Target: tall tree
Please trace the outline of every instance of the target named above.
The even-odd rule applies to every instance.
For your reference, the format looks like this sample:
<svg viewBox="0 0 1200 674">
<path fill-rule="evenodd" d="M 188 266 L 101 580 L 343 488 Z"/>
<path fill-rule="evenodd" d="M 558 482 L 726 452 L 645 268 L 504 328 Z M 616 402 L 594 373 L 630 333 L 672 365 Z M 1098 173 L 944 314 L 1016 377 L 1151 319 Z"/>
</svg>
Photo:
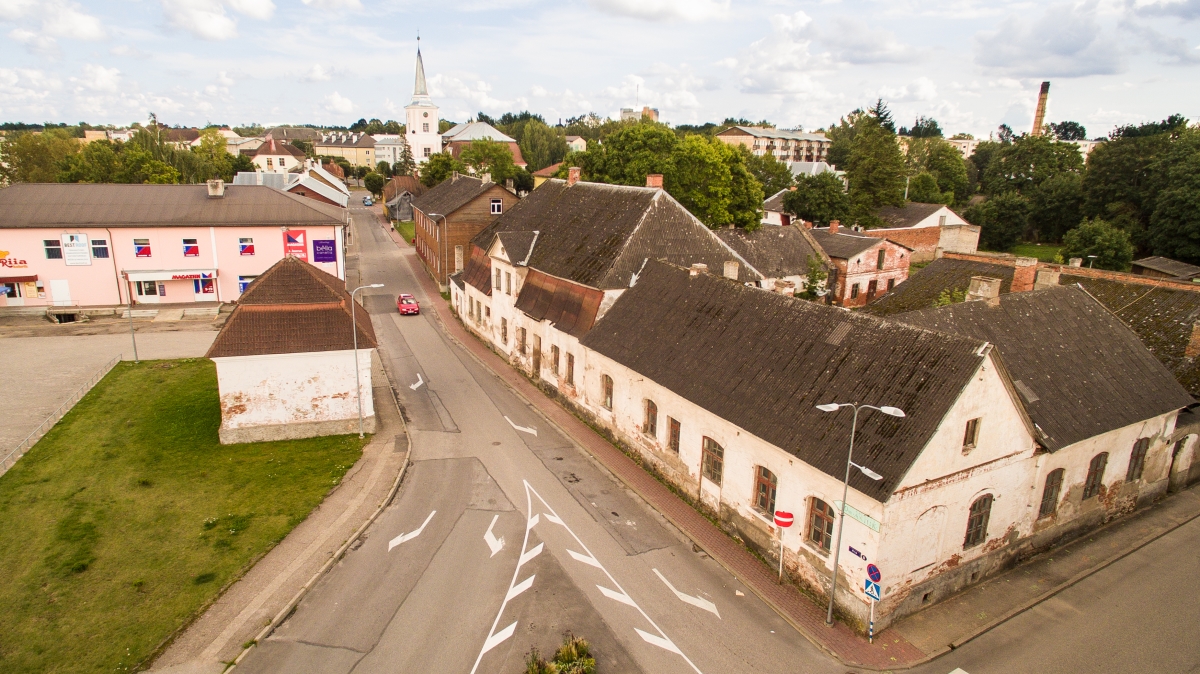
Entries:
<svg viewBox="0 0 1200 674">
<path fill-rule="evenodd" d="M 383 189 L 387 181 L 383 175 L 373 171 L 366 174 L 364 178 L 364 185 L 367 190 L 378 198 L 382 196 Z"/>
<path fill-rule="evenodd" d="M 1078 140 L 1087 140 L 1086 128 L 1082 124 L 1072 121 L 1061 121 L 1063 122 L 1053 123 L 1047 125 L 1054 137 L 1059 140 L 1071 141 Z"/>
<path fill-rule="evenodd" d="M 918 116 L 914 122 L 913 128 L 909 129 L 902 127 L 899 132 L 899 136 L 909 136 L 913 138 L 919 138 L 942 137 L 943 133 L 938 123 L 935 119 L 922 116 Z"/>
<path fill-rule="evenodd" d="M 893 117 L 886 103 L 880 97 L 875 104 L 871 106 L 868 110 L 869 115 L 874 118 L 878 125 L 895 135 L 896 131 Z"/>
<path fill-rule="evenodd" d="M 24 131 L 9 135 L 0 146 L 0 175 L 6 182 L 55 182 L 64 160 L 78 153 L 81 148 L 81 143 L 62 129 L 48 129 L 40 133 Z"/>
<path fill-rule="evenodd" d="M 800 175 L 797 179 L 796 189 L 785 194 L 783 198 L 783 206 L 786 212 L 798 218 L 824 226 L 833 220 L 847 220 L 850 212 L 850 202 L 843 183 L 834 173 L 826 172 L 811 176 Z"/>
<path fill-rule="evenodd" d="M 863 116 L 858 121 L 846 168 L 853 218 L 857 223 L 867 226 L 875 226 L 881 222 L 876 214 L 879 208 L 886 205 L 899 206 L 903 205 L 903 192 L 905 180 L 904 158 L 897 142 L 895 134 L 880 124 L 876 116 Z"/>
<path fill-rule="evenodd" d="M 1028 225 L 1029 203 L 1025 197 L 1014 191 L 995 196 L 982 203 L 971 206 L 964 213 L 964 217 L 967 221 L 980 226 L 980 248 L 992 251 L 1008 251 L 1020 241 Z"/>
<path fill-rule="evenodd" d="M 519 143 L 521 152 L 529 170 L 536 171 L 562 161 L 569 149 L 565 139 L 565 133 L 558 129 L 552 129 L 539 119 L 524 120 Z"/>
<path fill-rule="evenodd" d="M 512 153 L 507 143 L 498 142 L 486 139 L 474 141 L 460 153 L 460 160 L 478 175 L 489 173 L 493 182 L 503 184 L 506 179 L 514 177 L 516 167 L 513 161 Z"/>
<path fill-rule="evenodd" d="M 466 171 L 466 166 L 448 152 L 433 154 L 420 168 L 420 180 L 426 187 L 433 187 L 447 179 L 456 171 L 462 173 Z"/>
<path fill-rule="evenodd" d="M 400 175 L 404 176 L 415 175 L 416 169 L 416 163 L 412 154 L 410 145 L 405 141 L 402 146 L 400 158 L 392 167 L 393 175 Z"/>
<path fill-rule="evenodd" d="M 106 140 L 98 140 L 84 145 L 79 153 L 65 157 L 60 164 L 62 168 L 56 178 L 57 182 L 76 183 L 115 183 L 122 168 L 119 144 Z"/>
<path fill-rule="evenodd" d="M 1149 239 L 1154 253 L 1195 263 L 1200 261 L 1200 129 L 1188 129 L 1180 134 L 1160 162 L 1162 188 L 1155 195 L 1153 212 L 1150 219 Z"/>
<path fill-rule="evenodd" d="M 931 175 L 936 183 L 938 195 L 935 203 L 961 204 L 966 202 L 973 193 L 967 165 L 960 152 L 952 145 L 939 136 L 912 137 L 908 143 L 908 150 L 905 160 L 910 172 L 920 173 L 925 172 Z M 920 201 L 913 193 L 910 183 L 909 200 Z"/>
<path fill-rule="evenodd" d="M 1027 238 L 1043 241 L 1061 241 L 1064 234 L 1079 224 L 1083 218 L 1082 203 L 1082 176 L 1074 172 L 1063 172 L 1049 177 L 1036 187 L 1029 191 L 1030 208 L 1028 229 L 1026 233 Z"/>
<path fill-rule="evenodd" d="M 760 156 L 756 156 L 751 153 L 742 145 L 737 148 L 744 153 L 744 162 L 746 167 L 755 178 L 761 183 L 763 193 L 769 197 L 794 185 L 795 181 L 791 171 L 787 164 L 776 159 L 773 154 L 765 153 Z"/>
<path fill-rule="evenodd" d="M 1039 185 L 1049 177 L 1064 172 L 1081 173 L 1084 167 L 1083 160 L 1078 147 L 1074 144 L 1060 143 L 1044 136 L 1022 136 L 1011 143 L 1003 145 L 994 152 L 982 177 L 982 188 L 985 193 L 994 195 L 1014 190 L 1023 194 Z"/>
<path fill-rule="evenodd" d="M 911 178 L 907 190 L 908 200 L 913 202 L 937 204 L 952 202 L 953 198 L 953 192 L 943 193 L 939 188 L 937 180 L 932 174 L 923 171 Z"/>
</svg>

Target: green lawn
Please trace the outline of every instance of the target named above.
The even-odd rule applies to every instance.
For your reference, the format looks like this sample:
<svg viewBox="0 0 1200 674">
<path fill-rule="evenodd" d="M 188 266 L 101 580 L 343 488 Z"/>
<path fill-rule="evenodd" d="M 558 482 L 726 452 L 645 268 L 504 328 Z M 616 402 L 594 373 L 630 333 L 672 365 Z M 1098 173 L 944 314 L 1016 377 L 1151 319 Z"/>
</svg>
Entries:
<svg viewBox="0 0 1200 674">
<path fill-rule="evenodd" d="M 1043 262 L 1054 262 L 1056 257 L 1060 252 L 1063 247 L 1061 244 L 1045 244 L 1023 243 L 1014 247 L 1011 251 L 1014 255 L 1028 257 L 1034 257 Z"/>
<path fill-rule="evenodd" d="M 308 515 L 360 456 L 362 443 L 355 435 L 222 447 L 216 437 L 220 419 L 215 369 L 210 360 L 194 359 L 177 361 L 122 362 L 0 480 L 0 672 L 123 672 L 143 667 L 159 646 Z"/>
<path fill-rule="evenodd" d="M 415 221 L 397 221 L 394 226 L 396 230 L 406 242 L 411 242 L 415 235 Z"/>
</svg>

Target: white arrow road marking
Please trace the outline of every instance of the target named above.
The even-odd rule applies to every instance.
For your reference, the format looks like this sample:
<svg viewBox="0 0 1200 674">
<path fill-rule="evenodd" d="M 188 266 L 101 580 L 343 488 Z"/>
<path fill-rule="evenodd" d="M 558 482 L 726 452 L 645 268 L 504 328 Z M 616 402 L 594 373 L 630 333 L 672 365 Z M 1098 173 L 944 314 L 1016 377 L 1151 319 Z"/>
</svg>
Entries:
<svg viewBox="0 0 1200 674">
<path fill-rule="evenodd" d="M 684 602 L 710 612 L 720 618 L 717 608 L 713 602 L 706 600 L 702 598 L 685 594 L 676 589 L 655 567 L 653 571 L 680 600 Z"/>
<path fill-rule="evenodd" d="M 636 603 L 625 593 L 615 591 L 600 585 L 597 585 L 597 587 L 605 597 L 609 598 L 628 605 L 636 607 Z"/>
<path fill-rule="evenodd" d="M 493 519 L 484 535 L 484 539 L 488 546 L 491 552 L 490 558 L 504 548 L 504 537 L 497 538 L 493 533 L 493 528 L 498 519 L 498 514 L 493 516 Z"/>
<path fill-rule="evenodd" d="M 581 554 L 569 549 L 567 549 L 568 554 L 577 561 L 590 565 L 597 568 L 603 569 L 603 566 L 594 557 Z"/>
<path fill-rule="evenodd" d="M 414 384 L 410 385 L 410 389 L 415 390 L 425 383 L 421 374 L 422 373 L 418 373 L 418 381 Z"/>
<path fill-rule="evenodd" d="M 682 656 L 682 653 L 673 642 L 666 638 L 650 634 L 639 629 L 635 628 L 635 630 L 646 642 Z"/>
<path fill-rule="evenodd" d="M 504 416 L 505 419 L 515 430 L 537 436 L 537 432 L 536 428 L 530 427 L 525 427 L 519 426 L 515 423 L 508 417 Z"/>
<path fill-rule="evenodd" d="M 524 553 L 520 558 L 518 564 L 518 568 L 524 565 L 541 553 L 543 549 L 543 544 L 539 543 L 538 545 Z"/>
<path fill-rule="evenodd" d="M 555 515 L 551 514 L 547 514 L 546 519 L 551 522 L 565 527 L 566 526 L 562 520 Z"/>
<path fill-rule="evenodd" d="M 509 601 L 531 587 L 535 577 L 536 576 L 532 575 L 530 577 L 510 589 L 505 598 L 505 602 Z"/>
<path fill-rule="evenodd" d="M 412 532 L 400 535 L 392 539 L 389 543 L 388 551 L 405 542 L 419 536 L 427 525 L 431 520 L 436 512 L 434 509 L 429 515 L 422 525 L 416 530 Z"/>
<path fill-rule="evenodd" d="M 538 524 L 539 520 L 539 515 L 535 513 L 532 517 L 527 520 L 527 530 L 531 529 Z"/>
<path fill-rule="evenodd" d="M 510 637 L 514 633 L 517 622 L 514 622 L 499 632 L 493 635 L 486 640 L 481 655 L 487 652 Z"/>
</svg>

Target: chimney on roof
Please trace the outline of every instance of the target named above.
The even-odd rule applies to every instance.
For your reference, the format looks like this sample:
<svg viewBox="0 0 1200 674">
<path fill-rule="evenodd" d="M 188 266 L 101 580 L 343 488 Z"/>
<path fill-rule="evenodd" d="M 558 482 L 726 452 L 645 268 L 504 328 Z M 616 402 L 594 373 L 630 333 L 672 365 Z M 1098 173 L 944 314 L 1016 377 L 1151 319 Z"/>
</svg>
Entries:
<svg viewBox="0 0 1200 674">
<path fill-rule="evenodd" d="M 724 262 L 723 267 L 723 277 L 737 281 L 739 273 L 739 262 L 735 260 L 729 260 Z"/>
<path fill-rule="evenodd" d="M 774 282 L 774 292 L 780 294 L 788 296 L 795 296 L 795 282 L 782 279 L 776 279 Z"/>
<path fill-rule="evenodd" d="M 1030 257 L 1017 257 L 1015 260 L 1015 268 L 1010 290 L 1013 292 L 1025 292 L 1033 289 L 1035 285 L 1036 272 L 1038 259 Z"/>
<path fill-rule="evenodd" d="M 578 167 L 569 167 L 568 172 L 567 185 L 570 186 L 576 184 L 580 179 L 581 169 Z"/>
<path fill-rule="evenodd" d="M 481 175 L 481 183 L 488 183 L 492 182 L 491 178 L 491 174 L 492 173 L 488 172 Z"/>
<path fill-rule="evenodd" d="M 1001 279 L 980 276 L 975 276 L 970 278 L 970 284 L 967 295 L 966 301 L 986 301 L 989 306 L 999 306 L 1000 301 L 999 298 L 1002 281 Z"/>
<path fill-rule="evenodd" d="M 215 180 L 207 180 L 207 194 L 209 198 L 223 198 L 225 191 L 225 184 L 223 180 L 217 179 Z"/>
<path fill-rule="evenodd" d="M 1061 272 L 1055 270 L 1043 269 L 1038 271 L 1036 281 L 1034 287 L 1035 290 L 1040 290 L 1045 288 L 1054 287 L 1059 285 Z"/>
<path fill-rule="evenodd" d="M 1075 257 L 1069 259 L 1069 266 L 1075 268 L 1082 268 L 1082 258 Z"/>
<path fill-rule="evenodd" d="M 451 177 L 451 183 L 455 182 L 459 179 L 460 175 L 458 171 L 453 171 Z"/>
<path fill-rule="evenodd" d="M 514 181 L 511 177 L 505 180 L 505 187 L 509 192 L 515 193 Z"/>
<path fill-rule="evenodd" d="M 646 187 L 660 190 L 663 189 L 663 174 L 649 174 L 646 178 Z"/>
<path fill-rule="evenodd" d="M 837 234 L 839 230 L 840 225 L 840 221 L 834 220 L 829 223 L 829 234 Z"/>
<path fill-rule="evenodd" d="M 1190 340 L 1185 349 L 1185 357 L 1189 358 L 1193 358 L 1200 354 L 1200 322 L 1198 322 L 1193 324 Z"/>
<path fill-rule="evenodd" d="M 707 274 L 708 268 L 706 264 L 702 263 L 695 263 L 691 265 L 689 272 L 690 276 L 694 277 L 703 274 Z"/>
</svg>

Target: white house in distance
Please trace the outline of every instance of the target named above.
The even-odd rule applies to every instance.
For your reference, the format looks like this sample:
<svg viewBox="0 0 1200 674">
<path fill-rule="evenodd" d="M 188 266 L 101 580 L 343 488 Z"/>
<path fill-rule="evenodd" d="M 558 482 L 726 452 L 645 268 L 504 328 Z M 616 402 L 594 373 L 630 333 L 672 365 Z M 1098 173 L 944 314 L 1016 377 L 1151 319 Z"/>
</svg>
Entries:
<svg viewBox="0 0 1200 674">
<path fill-rule="evenodd" d="M 965 253 L 969 254 L 977 252 L 980 233 L 980 227 L 969 223 L 953 210 L 942 204 L 909 202 L 901 207 L 887 206 L 880 208 L 877 214 L 886 224 L 881 227 L 864 230 L 861 234 L 889 240 L 912 249 L 912 262 L 925 262 L 936 258 L 938 248 L 945 252 Z"/>
<path fill-rule="evenodd" d="M 418 45 L 414 90 L 410 104 L 406 108 L 406 139 L 411 149 L 414 160 L 418 163 L 424 163 L 430 156 L 442 152 L 442 138 L 439 128 L 439 108 L 432 101 L 429 95 L 421 52 Z"/>
<path fill-rule="evenodd" d="M 354 303 L 343 281 L 295 257 L 285 257 L 251 283 L 206 355 L 216 363 L 221 405 L 220 442 L 229 444 L 345 434 L 358 431 L 359 400 L 356 396 L 354 333 L 357 328 L 357 370 L 365 432 L 374 432 L 376 426 L 371 376 L 377 343 L 368 313 Z"/>
<path fill-rule="evenodd" d="M 306 155 L 302 150 L 288 143 L 267 138 L 254 152 L 252 159 L 257 171 L 285 173 L 304 166 Z"/>
<path fill-rule="evenodd" d="M 566 141 L 568 146 L 568 150 L 572 152 L 582 152 L 587 150 L 587 142 L 585 138 L 578 136 L 566 136 Z"/>
</svg>

